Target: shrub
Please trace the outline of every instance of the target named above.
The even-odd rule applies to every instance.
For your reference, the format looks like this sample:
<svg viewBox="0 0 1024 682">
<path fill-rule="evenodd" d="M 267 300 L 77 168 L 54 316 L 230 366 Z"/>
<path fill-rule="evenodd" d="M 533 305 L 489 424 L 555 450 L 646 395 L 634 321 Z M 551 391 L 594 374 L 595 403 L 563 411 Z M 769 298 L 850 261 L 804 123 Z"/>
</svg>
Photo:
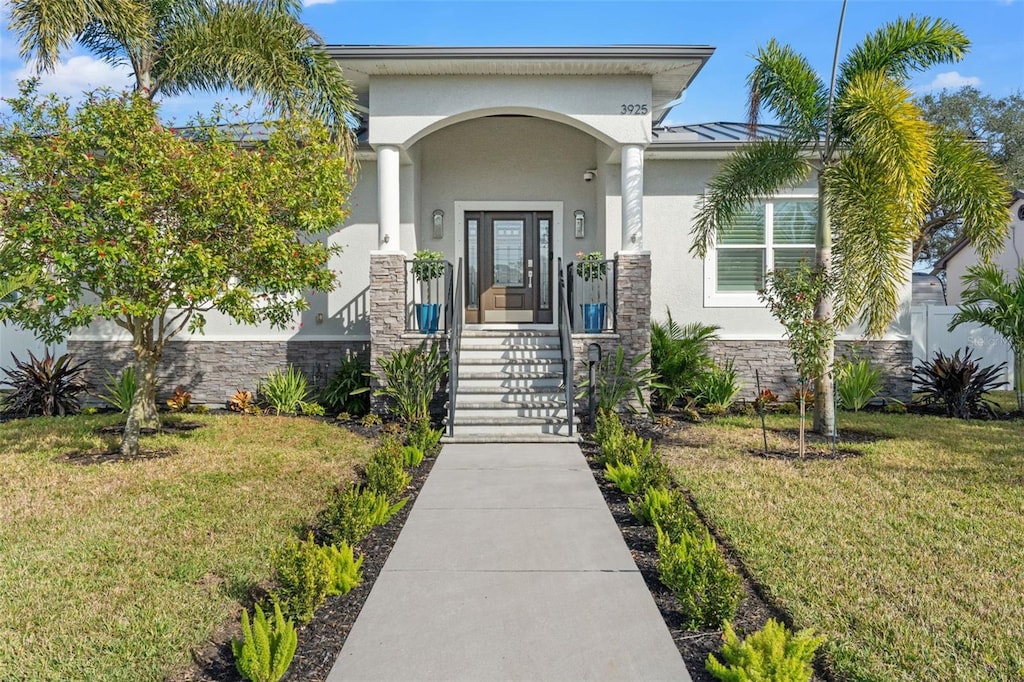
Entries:
<svg viewBox="0 0 1024 682">
<path fill-rule="evenodd" d="M 638 470 L 638 476 L 636 492 L 641 494 L 651 487 L 667 487 L 671 481 L 671 475 L 668 467 L 658 454 L 653 451 L 651 439 L 645 439 L 635 434 L 631 433 L 626 435 L 624 445 L 624 455 L 630 462 L 635 462 Z"/>
<path fill-rule="evenodd" d="M 672 491 L 664 487 L 648 487 L 639 499 L 629 501 L 629 508 L 634 517 L 644 525 L 653 525 L 656 517 L 662 513 L 671 504 L 672 498 Z"/>
<path fill-rule="evenodd" d="M 812 662 L 817 648 L 824 642 L 825 638 L 816 636 L 811 629 L 805 629 L 793 634 L 784 625 L 770 618 L 763 628 L 740 641 L 730 623 L 726 622 L 722 655 L 724 663 L 719 661 L 713 654 L 709 654 L 705 668 L 716 678 L 725 682 L 809 682 L 813 674 Z"/>
<path fill-rule="evenodd" d="M 903 402 L 894 398 L 888 398 L 884 404 L 883 411 L 890 414 L 906 414 L 907 408 Z"/>
<path fill-rule="evenodd" d="M 836 376 L 836 390 L 840 403 L 844 408 L 857 412 L 867 405 L 881 390 L 883 386 L 883 372 L 881 368 L 873 367 L 867 359 L 848 360 L 840 364 Z"/>
<path fill-rule="evenodd" d="M 231 397 L 228 401 L 227 406 L 232 411 L 247 414 L 256 414 L 260 411 L 256 404 L 252 393 L 246 390 L 238 389 Z"/>
<path fill-rule="evenodd" d="M 340 596 L 348 593 L 362 581 L 361 567 L 363 563 L 363 557 L 355 558 L 354 551 L 351 545 L 343 542 L 340 546 L 332 545 L 327 545 L 320 548 L 327 560 L 329 571 L 327 594 L 333 596 Z"/>
<path fill-rule="evenodd" d="M 439 429 L 433 429 L 429 419 L 421 419 L 413 424 L 406 437 L 406 444 L 420 449 L 424 455 L 430 454 L 434 454 L 444 432 Z"/>
<path fill-rule="evenodd" d="M 699 533 L 683 532 L 677 541 L 673 541 L 662 530 L 658 531 L 657 549 L 659 557 L 658 570 L 660 580 L 670 589 L 679 602 L 684 619 L 684 626 L 691 630 L 720 628 L 722 621 L 734 617 L 741 596 L 739 575 L 729 566 L 718 551 L 714 541 L 706 529 Z"/>
<path fill-rule="evenodd" d="M 609 463 L 605 465 L 605 470 L 606 476 L 624 495 L 631 495 L 638 491 L 640 476 L 639 466 L 634 457 L 631 462 Z"/>
<path fill-rule="evenodd" d="M 251 626 L 247 611 L 243 610 L 242 623 L 242 640 L 232 640 L 232 649 L 237 670 L 244 679 L 254 682 L 276 682 L 282 678 L 287 671 L 293 658 L 297 644 L 297 635 L 293 622 L 284 618 L 279 605 L 274 602 L 274 621 L 273 626 L 268 622 L 261 607 L 257 603 Z"/>
<path fill-rule="evenodd" d="M 365 468 L 366 487 L 370 490 L 385 495 L 389 500 L 393 500 L 406 489 L 412 478 L 404 469 L 404 458 L 400 443 L 391 436 L 384 438 L 381 443 L 375 449 Z"/>
<path fill-rule="evenodd" d="M 402 447 L 401 451 L 403 463 L 406 468 L 418 467 L 422 462 L 424 458 L 424 454 L 423 450 L 416 446 L 410 445 Z"/>
<path fill-rule="evenodd" d="M 103 401 L 110 405 L 121 413 L 127 413 L 132 403 L 136 390 L 137 385 L 134 365 L 129 365 L 123 369 L 119 376 L 115 377 L 106 371 L 107 383 L 102 387 L 103 391 L 97 396 Z"/>
<path fill-rule="evenodd" d="M 611 410 L 599 410 L 596 419 L 595 439 L 600 448 L 600 453 L 597 459 L 598 463 L 603 466 L 609 463 L 615 463 L 619 461 L 620 453 L 624 450 L 626 432 L 618 414 Z"/>
<path fill-rule="evenodd" d="M 647 353 L 641 353 L 626 363 L 623 347 L 618 345 L 614 354 L 607 355 L 598 363 L 595 374 L 595 384 L 596 402 L 598 410 L 613 411 L 618 410 L 623 403 L 632 396 L 632 401 L 626 405 L 631 412 L 637 412 L 636 404 L 642 409 L 647 409 L 644 391 L 653 387 L 658 377 L 651 369 L 642 366 L 647 357 Z M 590 385 L 589 378 L 581 382 L 576 398 L 581 399 L 587 396 Z"/>
<path fill-rule="evenodd" d="M 309 416 L 325 416 L 325 410 L 323 406 L 317 402 L 313 401 L 300 401 L 299 406 L 299 412 L 304 415 Z"/>
<path fill-rule="evenodd" d="M 360 418 L 360 424 L 366 428 L 370 428 L 382 425 L 382 418 L 378 415 L 373 413 L 369 413 Z"/>
<path fill-rule="evenodd" d="M 187 410 L 191 403 L 192 395 L 180 386 L 177 386 L 171 397 L 167 399 L 166 403 L 171 412 L 181 412 Z"/>
<path fill-rule="evenodd" d="M 416 348 L 403 348 L 377 360 L 383 376 L 384 386 L 374 394 L 388 399 L 397 418 L 406 423 L 415 423 L 429 418 L 429 407 L 439 384 L 447 372 L 447 364 L 440 355 L 439 344 L 433 341 L 429 343 L 425 340 Z"/>
<path fill-rule="evenodd" d="M 73 365 L 69 354 L 65 354 L 54 359 L 48 349 L 41 360 L 29 352 L 29 362 L 20 361 L 12 353 L 15 369 L 2 369 L 7 377 L 0 385 L 10 386 L 14 389 L 2 398 L 0 409 L 3 413 L 18 416 L 63 416 L 77 413 L 80 409 L 80 395 L 91 387 L 82 377 L 86 361 Z"/>
<path fill-rule="evenodd" d="M 702 373 L 714 365 L 710 352 L 710 343 L 716 339 L 718 327 L 694 322 L 680 327 L 667 309 L 667 323 L 651 322 L 651 369 L 659 375 L 658 384 L 652 392 L 652 400 L 657 408 L 664 409 L 672 406 L 685 396 L 692 396 L 696 382 Z"/>
<path fill-rule="evenodd" d="M 331 575 L 331 564 L 329 558 L 314 542 L 311 533 L 308 540 L 300 541 L 290 537 L 282 549 L 275 553 L 274 560 L 276 588 L 271 594 L 286 616 L 300 623 L 308 623 L 315 611 L 327 596 Z"/>
<path fill-rule="evenodd" d="M 723 366 L 714 366 L 700 375 L 695 386 L 695 400 L 699 406 L 711 412 L 720 413 L 729 408 L 741 391 L 741 385 L 738 381 L 736 372 L 731 360 L 727 360 Z"/>
<path fill-rule="evenodd" d="M 680 490 L 672 489 L 670 493 L 670 498 L 667 505 L 652 507 L 651 512 L 651 521 L 657 530 L 663 533 L 670 539 L 682 537 L 684 533 L 699 535 L 707 530 Z"/>
<path fill-rule="evenodd" d="M 952 357 L 937 351 L 931 361 L 914 367 L 912 378 L 922 395 L 919 400 L 926 405 L 935 404 L 944 408 L 946 416 L 966 419 L 983 414 L 992 414 L 993 402 L 985 398 L 985 394 L 997 388 L 1003 383 L 999 378 L 999 374 L 1005 367 L 1005 362 L 997 366 L 982 367 L 971 357 L 972 349 L 965 346 L 963 358 L 957 350 Z"/>
<path fill-rule="evenodd" d="M 293 365 L 289 365 L 286 370 L 277 369 L 270 373 L 260 384 L 257 391 L 262 403 L 277 414 L 298 414 L 302 411 L 302 407 L 311 392 L 305 375 Z"/>
<path fill-rule="evenodd" d="M 321 400 L 326 407 L 337 412 L 345 412 L 351 415 L 363 415 L 369 411 L 369 395 L 366 391 L 369 387 L 368 365 L 364 364 L 358 356 L 350 355 L 342 358 L 339 367 L 335 371 L 321 395 Z"/>
<path fill-rule="evenodd" d="M 328 505 L 320 514 L 318 524 L 320 531 L 327 543 L 338 544 L 343 542 L 353 545 L 362 540 L 375 526 L 387 523 L 408 502 L 407 497 L 391 505 L 386 495 L 363 488 L 357 484 L 352 484 L 346 489 L 337 491 Z"/>
</svg>

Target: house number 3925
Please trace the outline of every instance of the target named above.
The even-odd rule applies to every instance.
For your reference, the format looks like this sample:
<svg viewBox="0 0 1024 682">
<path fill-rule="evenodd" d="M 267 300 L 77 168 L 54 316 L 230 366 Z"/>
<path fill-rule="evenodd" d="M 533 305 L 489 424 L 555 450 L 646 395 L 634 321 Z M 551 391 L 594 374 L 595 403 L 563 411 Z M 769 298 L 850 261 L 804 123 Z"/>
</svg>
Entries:
<svg viewBox="0 0 1024 682">
<path fill-rule="evenodd" d="M 649 108 L 647 104 L 621 104 L 620 115 L 645 115 L 649 112 Z"/>
</svg>

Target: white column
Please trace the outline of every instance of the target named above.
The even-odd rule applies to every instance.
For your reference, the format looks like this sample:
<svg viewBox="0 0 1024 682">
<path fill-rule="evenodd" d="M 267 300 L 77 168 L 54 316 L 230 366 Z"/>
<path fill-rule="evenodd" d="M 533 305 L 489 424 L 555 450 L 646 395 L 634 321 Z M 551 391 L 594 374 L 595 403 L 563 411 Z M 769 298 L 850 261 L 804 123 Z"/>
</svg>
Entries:
<svg viewBox="0 0 1024 682">
<path fill-rule="evenodd" d="M 643 165 L 643 145 L 627 144 L 622 147 L 621 152 L 622 233 L 622 251 L 643 251 L 643 198 L 644 194 L 643 183 L 644 176 Z"/>
<path fill-rule="evenodd" d="M 399 170 L 400 160 L 398 147 L 391 145 L 381 145 L 377 149 L 378 183 L 378 248 L 382 251 L 400 251 L 399 237 L 400 233 L 400 191 Z"/>
</svg>

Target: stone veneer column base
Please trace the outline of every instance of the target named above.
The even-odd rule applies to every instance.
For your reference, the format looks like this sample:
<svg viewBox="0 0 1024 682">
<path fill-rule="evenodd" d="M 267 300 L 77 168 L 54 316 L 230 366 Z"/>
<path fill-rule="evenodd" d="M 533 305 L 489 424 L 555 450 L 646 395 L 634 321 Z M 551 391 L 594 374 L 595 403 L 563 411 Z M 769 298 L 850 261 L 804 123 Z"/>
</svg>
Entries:
<svg viewBox="0 0 1024 682">
<path fill-rule="evenodd" d="M 193 404 L 223 406 L 235 391 L 241 389 L 255 392 L 258 382 L 276 369 L 285 369 L 290 363 L 303 371 L 314 388 L 324 386 L 338 366 L 341 359 L 353 353 L 369 363 L 369 341 L 335 340 L 307 341 L 296 340 L 266 341 L 241 340 L 211 341 L 193 339 L 185 341 L 173 341 L 167 344 L 158 368 L 158 400 L 167 399 L 179 385 L 191 393 Z M 68 351 L 76 360 L 88 360 L 85 377 L 93 386 L 92 394 L 84 401 L 86 405 L 105 405 L 95 396 L 108 381 L 107 373 L 116 377 L 133 360 L 130 341 L 88 341 L 71 339 L 67 343 Z"/>
<path fill-rule="evenodd" d="M 755 370 L 759 370 L 762 389 L 768 389 L 779 395 L 781 401 L 790 399 L 792 391 L 798 382 L 797 373 L 788 351 L 788 343 L 784 340 L 722 340 L 712 343 L 712 353 L 718 363 L 732 358 L 739 379 L 743 384 L 740 399 L 753 400 L 756 393 Z M 873 364 L 882 368 L 884 385 L 879 397 L 890 397 L 906 402 L 911 399 L 912 341 L 888 341 L 867 340 L 863 341 L 836 341 L 836 360 L 855 353 L 858 358 L 867 359 Z"/>
<path fill-rule="evenodd" d="M 374 376 L 370 383 L 374 391 L 383 385 L 380 379 L 378 360 L 405 346 L 402 335 L 406 330 L 406 253 L 377 251 L 370 254 L 369 318 L 370 326 L 370 366 Z M 386 406 L 382 398 L 375 396 L 371 393 L 371 411 L 383 412 Z"/>
</svg>

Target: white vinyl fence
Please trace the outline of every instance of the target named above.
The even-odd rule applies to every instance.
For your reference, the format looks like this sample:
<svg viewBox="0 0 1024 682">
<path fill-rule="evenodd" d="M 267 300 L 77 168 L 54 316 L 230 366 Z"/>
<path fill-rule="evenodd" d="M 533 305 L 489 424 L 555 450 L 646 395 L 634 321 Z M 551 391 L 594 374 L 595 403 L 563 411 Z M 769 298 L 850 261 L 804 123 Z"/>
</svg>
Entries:
<svg viewBox="0 0 1024 682">
<path fill-rule="evenodd" d="M 1014 370 L 1012 352 L 1005 340 L 991 329 L 970 324 L 961 325 L 951 332 L 947 330 L 950 320 L 957 312 L 957 306 L 921 305 L 912 305 L 911 310 L 914 365 L 931 358 L 935 352 L 940 350 L 948 355 L 969 346 L 973 351 L 972 357 L 983 365 L 997 365 L 1003 362 L 1007 363 L 1003 375 L 1006 390 L 1012 389 L 1013 374 Z"/>
</svg>

